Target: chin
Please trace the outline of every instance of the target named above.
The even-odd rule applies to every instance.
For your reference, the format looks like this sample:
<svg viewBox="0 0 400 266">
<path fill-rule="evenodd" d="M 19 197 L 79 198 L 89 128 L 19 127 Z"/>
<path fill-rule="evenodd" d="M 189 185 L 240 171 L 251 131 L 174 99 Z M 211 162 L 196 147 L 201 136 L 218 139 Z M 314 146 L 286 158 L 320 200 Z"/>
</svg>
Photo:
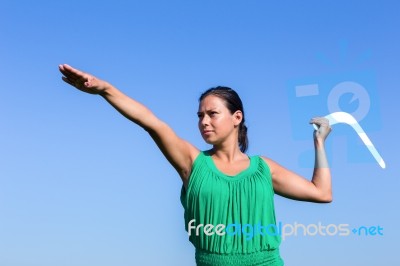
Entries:
<svg viewBox="0 0 400 266">
<path fill-rule="evenodd" d="M 207 138 L 202 137 L 204 138 L 203 139 L 207 144 L 214 145 L 214 142 L 211 140 Z"/>
</svg>

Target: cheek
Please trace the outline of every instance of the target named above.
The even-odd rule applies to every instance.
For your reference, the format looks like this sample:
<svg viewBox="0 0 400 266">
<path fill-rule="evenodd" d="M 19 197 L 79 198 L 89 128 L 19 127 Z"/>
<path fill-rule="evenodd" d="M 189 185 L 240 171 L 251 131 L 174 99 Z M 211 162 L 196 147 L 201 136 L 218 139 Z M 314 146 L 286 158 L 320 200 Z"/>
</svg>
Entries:
<svg viewBox="0 0 400 266">
<path fill-rule="evenodd" d="M 218 117 L 220 118 L 216 118 L 214 121 L 214 123 L 219 125 L 224 126 L 222 127 L 229 126 L 231 124 L 231 120 L 227 117 Z"/>
</svg>

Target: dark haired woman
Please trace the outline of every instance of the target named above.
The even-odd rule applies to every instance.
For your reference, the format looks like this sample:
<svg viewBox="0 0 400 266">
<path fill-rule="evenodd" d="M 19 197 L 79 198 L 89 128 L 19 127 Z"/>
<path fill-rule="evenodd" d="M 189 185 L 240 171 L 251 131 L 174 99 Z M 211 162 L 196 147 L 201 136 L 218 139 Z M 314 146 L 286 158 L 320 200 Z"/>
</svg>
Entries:
<svg viewBox="0 0 400 266">
<path fill-rule="evenodd" d="M 310 122 L 320 127 L 314 132 L 315 154 L 315 164 L 312 180 L 310 181 L 290 171 L 268 158 L 260 156 L 249 156 L 245 154 L 248 144 L 243 105 L 237 93 L 232 89 L 225 87 L 212 88 L 203 93 L 199 99 L 198 126 L 203 139 L 213 147 L 207 151 L 201 151 L 188 142 L 178 137 L 168 125 L 156 117 L 148 108 L 125 95 L 110 84 L 95 77 L 64 64 L 59 66 L 64 81 L 82 91 L 92 94 L 98 94 L 103 97 L 124 116 L 147 131 L 182 179 L 181 202 L 185 211 L 185 227 L 196 250 L 196 264 L 213 266 L 238 265 L 242 266 L 259 265 L 284 265 L 279 253 L 280 236 L 276 224 L 273 197 L 275 193 L 291 199 L 316 202 L 332 202 L 331 177 L 324 146 L 325 140 L 331 130 L 328 121 L 324 118 L 314 118 Z"/>
</svg>

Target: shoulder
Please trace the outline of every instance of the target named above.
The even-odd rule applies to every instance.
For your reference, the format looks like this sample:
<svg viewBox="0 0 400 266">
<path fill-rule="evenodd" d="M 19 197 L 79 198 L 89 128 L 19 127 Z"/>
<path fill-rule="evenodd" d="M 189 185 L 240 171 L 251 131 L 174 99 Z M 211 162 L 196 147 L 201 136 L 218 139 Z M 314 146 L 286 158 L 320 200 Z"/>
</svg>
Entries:
<svg viewBox="0 0 400 266">
<path fill-rule="evenodd" d="M 190 166 L 188 169 L 187 173 L 187 177 L 189 177 L 192 173 L 193 169 L 195 168 L 204 161 L 205 161 L 208 154 L 207 151 L 197 150 L 193 150 L 191 154 L 191 159 Z"/>
<path fill-rule="evenodd" d="M 264 161 L 269 168 L 272 175 L 273 174 L 277 171 L 279 171 L 280 168 L 282 168 L 282 166 L 278 164 L 278 163 L 271 159 L 267 157 L 263 156 L 258 156 L 262 159 L 263 163 Z"/>
<path fill-rule="evenodd" d="M 273 165 L 275 162 L 271 159 L 267 157 L 261 155 L 259 156 L 269 167 L 269 165 Z"/>
</svg>

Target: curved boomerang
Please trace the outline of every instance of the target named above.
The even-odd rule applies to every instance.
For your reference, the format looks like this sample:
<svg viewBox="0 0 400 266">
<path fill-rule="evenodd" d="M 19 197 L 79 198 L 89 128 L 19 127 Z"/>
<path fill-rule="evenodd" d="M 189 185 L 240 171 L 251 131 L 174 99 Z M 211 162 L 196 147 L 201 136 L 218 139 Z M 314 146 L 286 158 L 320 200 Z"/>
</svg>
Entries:
<svg viewBox="0 0 400 266">
<path fill-rule="evenodd" d="M 387 166 L 379 153 L 365 132 L 354 117 L 350 114 L 345 112 L 334 112 L 324 117 L 328 119 L 331 126 L 335 124 L 342 123 L 350 125 L 356 132 L 378 163 L 381 167 L 381 168 L 385 168 Z M 314 127 L 317 131 L 318 129 L 317 125 L 313 124 Z"/>
</svg>

